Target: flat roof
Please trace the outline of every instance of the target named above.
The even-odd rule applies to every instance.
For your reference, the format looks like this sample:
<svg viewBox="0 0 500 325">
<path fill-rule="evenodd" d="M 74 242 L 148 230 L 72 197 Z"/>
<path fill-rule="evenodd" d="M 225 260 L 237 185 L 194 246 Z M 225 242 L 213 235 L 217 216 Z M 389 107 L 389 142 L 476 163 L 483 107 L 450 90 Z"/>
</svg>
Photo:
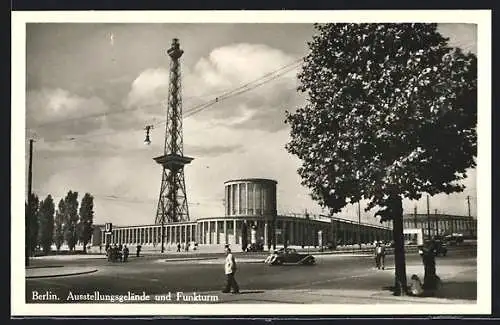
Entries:
<svg viewBox="0 0 500 325">
<path fill-rule="evenodd" d="M 277 181 L 272 179 L 260 178 L 242 178 L 240 179 L 234 179 L 225 181 L 224 184 L 234 182 L 243 182 L 247 181 L 256 182 L 271 182 L 277 184 Z"/>
</svg>

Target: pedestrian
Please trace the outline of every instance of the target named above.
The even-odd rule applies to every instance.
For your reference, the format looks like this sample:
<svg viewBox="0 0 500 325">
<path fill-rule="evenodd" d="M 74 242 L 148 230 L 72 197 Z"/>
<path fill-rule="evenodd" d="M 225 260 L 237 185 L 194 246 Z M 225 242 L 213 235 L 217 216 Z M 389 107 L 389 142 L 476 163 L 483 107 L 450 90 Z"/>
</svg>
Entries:
<svg viewBox="0 0 500 325">
<path fill-rule="evenodd" d="M 437 254 L 435 242 L 431 240 L 423 245 L 420 252 L 424 266 L 424 280 L 423 287 L 427 295 L 432 295 L 438 289 L 439 285 L 439 278 L 436 274 L 436 262 L 435 258 Z"/>
<path fill-rule="evenodd" d="M 99 251 L 101 255 L 102 252 L 102 244 L 99 244 Z"/>
<path fill-rule="evenodd" d="M 123 246 L 124 245 L 120 244 L 118 246 L 118 255 L 121 263 L 122 261 L 123 263 Z"/>
<path fill-rule="evenodd" d="M 113 261 L 117 261 L 119 257 L 118 248 L 116 244 L 116 242 L 113 246 L 112 251 L 113 252 L 112 255 L 113 256 L 112 259 Z"/>
<path fill-rule="evenodd" d="M 123 262 L 127 262 L 129 254 L 129 250 L 127 246 L 125 244 L 123 247 L 123 252 L 122 254 L 123 258 Z"/>
<path fill-rule="evenodd" d="M 377 242 L 376 244 L 375 251 L 375 257 L 376 265 L 377 269 L 381 269 L 381 267 L 383 271 L 385 268 L 385 244 L 384 246 L 381 242 Z"/>
<path fill-rule="evenodd" d="M 180 252 L 181 250 L 181 246 L 180 242 L 178 242 L 177 247 L 177 252 Z"/>
<path fill-rule="evenodd" d="M 139 243 L 136 248 L 136 257 L 139 257 L 140 256 L 140 252 L 142 247 Z"/>
<path fill-rule="evenodd" d="M 411 278 L 410 290 L 409 291 L 410 295 L 415 296 L 422 296 L 424 292 L 422 283 L 418 276 L 415 274 L 413 274 Z"/>
<path fill-rule="evenodd" d="M 239 294 L 239 287 L 235 279 L 235 275 L 237 268 L 235 259 L 228 244 L 225 247 L 226 258 L 225 261 L 225 266 L 226 284 L 225 288 L 221 291 L 224 293 L 228 293 L 231 292 L 235 294 Z"/>
</svg>

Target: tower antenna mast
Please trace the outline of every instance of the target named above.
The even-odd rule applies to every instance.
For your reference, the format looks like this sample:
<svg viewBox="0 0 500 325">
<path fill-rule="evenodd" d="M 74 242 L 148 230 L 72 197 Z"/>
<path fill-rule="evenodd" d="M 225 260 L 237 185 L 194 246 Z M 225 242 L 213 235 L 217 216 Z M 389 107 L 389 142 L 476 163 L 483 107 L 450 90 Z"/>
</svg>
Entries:
<svg viewBox="0 0 500 325">
<path fill-rule="evenodd" d="M 184 52 L 180 47 L 179 40 L 174 38 L 170 48 L 166 51 L 170 58 L 170 68 L 169 87 L 166 125 L 164 149 L 163 155 L 154 158 L 155 162 L 161 165 L 163 169 L 162 178 L 155 222 L 162 225 L 161 233 L 162 247 L 162 252 L 164 251 L 165 223 L 173 223 L 189 221 L 189 214 L 184 174 L 184 165 L 189 164 L 194 158 L 184 156 L 183 151 L 182 110 L 180 59 Z"/>
</svg>

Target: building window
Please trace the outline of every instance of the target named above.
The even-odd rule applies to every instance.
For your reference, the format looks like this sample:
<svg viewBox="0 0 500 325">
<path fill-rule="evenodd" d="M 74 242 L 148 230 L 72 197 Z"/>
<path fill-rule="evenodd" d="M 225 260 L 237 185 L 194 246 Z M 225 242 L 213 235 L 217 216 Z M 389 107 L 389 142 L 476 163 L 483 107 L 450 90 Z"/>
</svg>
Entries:
<svg viewBox="0 0 500 325">
<path fill-rule="evenodd" d="M 254 184 L 255 195 L 254 200 L 255 198 L 255 214 L 258 215 L 262 214 L 263 213 L 262 208 L 262 191 L 261 184 L 255 183 L 257 184 Z"/>
<path fill-rule="evenodd" d="M 239 213 L 242 214 L 246 214 L 247 212 L 247 196 L 246 183 L 242 183 L 241 185 L 240 183 L 240 200 Z"/>
<path fill-rule="evenodd" d="M 247 194 L 248 200 L 248 214 L 253 215 L 254 213 L 254 194 L 255 196 L 254 189 L 254 184 L 252 183 L 248 183 L 247 186 L 248 196 Z"/>
<path fill-rule="evenodd" d="M 234 215 L 238 212 L 236 211 L 237 201 L 237 185 L 239 184 L 234 184 L 229 186 L 231 186 L 231 192 L 230 190 L 231 195 L 231 199 L 232 205 L 231 203 L 232 214 Z"/>
<path fill-rule="evenodd" d="M 230 193 L 230 185 L 228 185 L 227 187 L 226 185 L 225 198 L 225 205 L 226 215 L 230 215 L 231 208 Z"/>
</svg>

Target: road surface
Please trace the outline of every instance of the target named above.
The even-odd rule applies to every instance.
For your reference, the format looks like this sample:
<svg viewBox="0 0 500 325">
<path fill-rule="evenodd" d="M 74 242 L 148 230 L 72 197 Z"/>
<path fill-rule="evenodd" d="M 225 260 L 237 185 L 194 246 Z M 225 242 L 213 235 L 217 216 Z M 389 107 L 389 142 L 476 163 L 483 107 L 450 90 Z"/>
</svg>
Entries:
<svg viewBox="0 0 500 325">
<path fill-rule="evenodd" d="M 55 302 L 65 302 L 70 291 L 74 294 L 85 294 L 97 291 L 102 295 L 125 295 L 129 292 L 140 294 L 144 292 L 149 295 L 162 294 L 169 292 L 205 292 L 222 290 L 225 279 L 223 268 L 223 256 L 215 255 L 208 259 L 202 259 L 186 261 L 178 260 L 166 262 L 164 257 L 150 256 L 136 258 L 131 256 L 128 263 L 112 263 L 102 259 L 73 260 L 69 261 L 35 260 L 32 265 L 36 267 L 62 265 L 66 267 L 95 267 L 98 271 L 90 274 L 60 277 L 26 279 L 26 302 L 41 302 L 32 300 L 34 291 L 40 294 L 49 292 L 58 296 L 60 300 Z M 255 254 L 237 254 L 238 270 L 236 277 L 242 291 L 263 291 L 277 289 L 312 289 L 379 290 L 393 284 L 387 273 L 394 275 L 394 263 L 393 256 L 386 256 L 386 270 L 374 270 L 374 258 L 369 256 L 316 255 L 317 262 L 316 266 L 270 266 L 256 262 L 265 255 Z M 439 276 L 440 267 L 476 267 L 476 249 L 455 250 L 451 247 L 447 257 L 437 257 L 437 271 Z M 460 289 L 461 299 L 476 299 L 476 282 L 466 282 Z M 420 257 L 415 253 L 408 253 L 406 257 L 406 265 L 421 265 Z"/>
</svg>

